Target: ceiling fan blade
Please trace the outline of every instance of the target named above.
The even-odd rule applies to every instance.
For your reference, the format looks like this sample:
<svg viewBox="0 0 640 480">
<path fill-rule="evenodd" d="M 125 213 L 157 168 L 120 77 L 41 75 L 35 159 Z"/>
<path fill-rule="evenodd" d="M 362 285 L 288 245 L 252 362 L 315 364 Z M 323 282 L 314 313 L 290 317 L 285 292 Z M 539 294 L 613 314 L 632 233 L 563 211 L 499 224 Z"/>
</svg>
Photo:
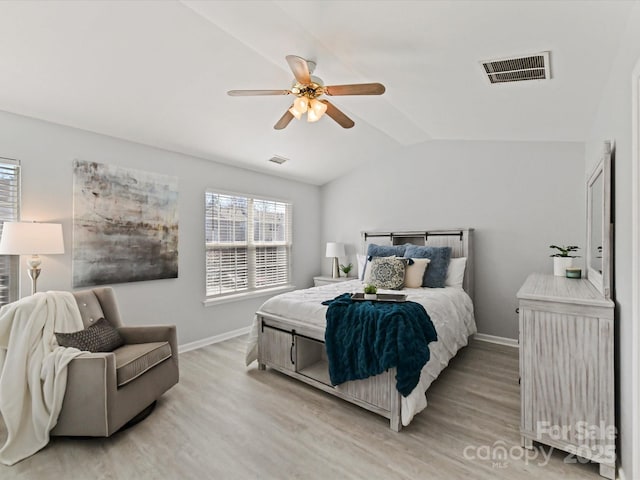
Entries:
<svg viewBox="0 0 640 480">
<path fill-rule="evenodd" d="M 307 84 L 311 83 L 309 68 L 307 62 L 304 58 L 293 55 L 287 55 L 286 59 L 297 81 L 302 84 Z"/>
<path fill-rule="evenodd" d="M 279 130 L 281 130 L 285 128 L 291 121 L 294 117 L 291 113 L 287 110 L 274 126 L 274 129 Z"/>
<path fill-rule="evenodd" d="M 325 86 L 324 89 L 326 94 L 331 96 L 348 95 L 382 95 L 386 90 L 383 84 L 377 83 L 367 83 L 365 84 L 355 84 L 343 85 Z"/>
<path fill-rule="evenodd" d="M 355 124 L 353 120 L 349 118 L 349 117 L 327 100 L 319 100 L 327 106 L 326 114 L 344 128 L 352 128 Z"/>
<path fill-rule="evenodd" d="M 287 95 L 291 93 L 289 90 L 231 90 L 226 93 L 231 96 L 249 96 L 270 95 Z"/>
</svg>

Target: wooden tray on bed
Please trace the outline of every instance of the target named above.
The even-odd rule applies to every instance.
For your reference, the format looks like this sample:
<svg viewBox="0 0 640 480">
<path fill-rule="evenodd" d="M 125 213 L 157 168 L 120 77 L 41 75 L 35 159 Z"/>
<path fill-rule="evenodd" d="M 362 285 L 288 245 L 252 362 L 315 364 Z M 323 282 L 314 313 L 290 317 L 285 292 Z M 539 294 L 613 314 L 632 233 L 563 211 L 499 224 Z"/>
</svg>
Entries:
<svg viewBox="0 0 640 480">
<path fill-rule="evenodd" d="M 351 294 L 351 299 L 355 301 L 361 301 L 386 302 L 405 302 L 407 297 L 405 294 L 385 294 L 383 293 L 377 294 L 377 298 L 374 300 L 369 300 L 364 298 L 364 293 L 360 292 L 361 293 L 355 293 Z"/>
</svg>

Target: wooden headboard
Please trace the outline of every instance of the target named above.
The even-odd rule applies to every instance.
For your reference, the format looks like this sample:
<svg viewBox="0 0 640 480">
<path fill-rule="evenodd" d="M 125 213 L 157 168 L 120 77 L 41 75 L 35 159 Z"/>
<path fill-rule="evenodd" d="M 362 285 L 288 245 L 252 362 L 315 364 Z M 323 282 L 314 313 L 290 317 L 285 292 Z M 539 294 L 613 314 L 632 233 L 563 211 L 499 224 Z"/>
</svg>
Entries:
<svg viewBox="0 0 640 480">
<path fill-rule="evenodd" d="M 452 248 L 452 258 L 463 257 L 467 258 L 464 278 L 463 283 L 463 288 L 473 301 L 474 285 L 473 228 L 461 228 L 459 229 L 435 230 L 409 231 L 381 232 L 377 231 L 368 231 L 362 232 L 363 244 L 363 253 L 366 253 L 368 244 L 373 243 L 380 245 L 401 245 L 407 243 L 423 246 L 447 246 Z"/>
</svg>

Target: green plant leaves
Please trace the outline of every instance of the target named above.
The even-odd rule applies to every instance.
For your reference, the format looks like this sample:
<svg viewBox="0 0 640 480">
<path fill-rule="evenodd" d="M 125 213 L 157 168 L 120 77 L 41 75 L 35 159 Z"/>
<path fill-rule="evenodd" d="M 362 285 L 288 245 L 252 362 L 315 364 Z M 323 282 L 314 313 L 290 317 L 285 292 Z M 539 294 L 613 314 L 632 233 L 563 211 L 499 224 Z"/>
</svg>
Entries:
<svg viewBox="0 0 640 480">
<path fill-rule="evenodd" d="M 559 253 L 555 253 L 549 256 L 552 257 L 565 257 L 578 258 L 579 256 L 569 254 L 576 251 L 581 247 L 574 245 L 564 246 L 550 245 L 549 248 L 555 249 L 559 250 Z"/>
</svg>

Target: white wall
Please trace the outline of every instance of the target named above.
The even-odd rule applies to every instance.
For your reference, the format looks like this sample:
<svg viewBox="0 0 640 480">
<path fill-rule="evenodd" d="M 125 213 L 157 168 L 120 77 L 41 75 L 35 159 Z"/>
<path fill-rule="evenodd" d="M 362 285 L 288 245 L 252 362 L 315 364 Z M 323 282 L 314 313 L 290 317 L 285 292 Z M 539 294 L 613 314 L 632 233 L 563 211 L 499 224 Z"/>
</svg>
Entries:
<svg viewBox="0 0 640 480">
<path fill-rule="evenodd" d="M 310 286 L 320 267 L 320 231 L 319 227 L 320 191 L 318 187 L 249 171 L 179 154 L 12 114 L 0 112 L 0 156 L 18 159 L 22 161 L 22 220 L 62 222 L 64 231 L 66 255 L 43 256 L 43 272 L 39 281 L 39 290 L 71 290 L 72 192 L 72 163 L 74 159 L 93 161 L 175 176 L 179 177 L 179 278 L 114 285 L 124 321 L 129 324 L 175 323 L 178 327 L 179 342 L 183 344 L 250 325 L 255 311 L 266 297 L 224 304 L 207 308 L 203 306 L 205 269 L 204 230 L 204 192 L 207 187 L 217 187 L 227 190 L 285 199 L 293 203 L 293 283 L 300 287 Z M 30 284 L 22 265 L 22 295 L 30 294 Z M 266 160 L 272 152 L 265 152 Z"/>
<path fill-rule="evenodd" d="M 631 385 L 632 363 L 632 350 L 639 347 L 633 344 L 632 331 L 632 323 L 640 320 L 631 316 L 631 251 L 632 229 L 631 170 L 632 130 L 631 125 L 632 105 L 631 75 L 635 65 L 640 59 L 640 6 L 635 6 L 629 21 L 627 29 L 622 38 L 618 54 L 612 66 L 609 79 L 601 99 L 600 106 L 596 115 L 586 148 L 585 173 L 589 173 L 600 158 L 602 150 L 602 142 L 607 139 L 615 140 L 614 189 L 615 216 L 614 265 L 614 282 L 616 307 L 617 359 L 617 390 L 619 441 L 619 457 L 626 479 L 640 478 L 640 471 L 632 471 L 632 457 L 640 455 L 640 445 L 631 446 L 632 430 L 640 427 L 632 424 L 632 398 Z"/>
<path fill-rule="evenodd" d="M 367 166 L 322 187 L 323 208 L 323 239 L 347 242 L 352 256 L 349 261 L 355 262 L 354 254 L 361 249 L 360 232 L 364 230 L 414 230 L 438 228 L 475 227 L 475 300 L 476 318 L 479 332 L 504 337 L 517 338 L 518 333 L 516 292 L 530 272 L 552 272 L 549 244 L 577 244 L 584 248 L 585 236 L 584 149 L 582 144 L 572 143 L 492 142 L 461 141 L 434 141 L 405 149 L 399 149 L 395 158 L 372 160 Z M 324 272 L 329 272 L 329 261 L 323 263 Z"/>
</svg>

